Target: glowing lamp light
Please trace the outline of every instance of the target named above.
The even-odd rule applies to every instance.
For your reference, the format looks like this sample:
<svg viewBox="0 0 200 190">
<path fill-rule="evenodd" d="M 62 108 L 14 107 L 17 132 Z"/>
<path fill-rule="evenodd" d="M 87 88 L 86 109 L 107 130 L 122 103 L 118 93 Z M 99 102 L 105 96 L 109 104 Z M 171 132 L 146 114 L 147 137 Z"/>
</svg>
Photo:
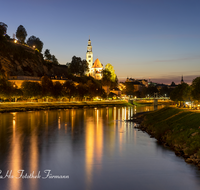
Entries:
<svg viewBox="0 0 200 190">
<path fill-rule="evenodd" d="M 14 43 L 17 43 L 17 40 L 15 38 Z"/>
</svg>

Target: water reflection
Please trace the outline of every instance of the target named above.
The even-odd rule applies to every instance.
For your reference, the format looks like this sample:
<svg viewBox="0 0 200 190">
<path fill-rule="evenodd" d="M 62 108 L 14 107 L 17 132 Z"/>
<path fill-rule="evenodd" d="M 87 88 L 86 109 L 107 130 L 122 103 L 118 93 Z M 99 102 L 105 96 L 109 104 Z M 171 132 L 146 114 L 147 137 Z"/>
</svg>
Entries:
<svg viewBox="0 0 200 190">
<path fill-rule="evenodd" d="M 20 135 L 16 129 L 16 122 L 17 124 L 16 117 L 16 113 L 12 113 L 13 115 L 12 122 L 13 120 L 13 136 L 11 142 L 11 146 L 10 155 L 8 157 L 9 162 L 8 167 L 7 173 L 8 171 L 14 176 L 19 176 L 18 170 L 21 168 L 22 168 L 21 151 L 20 139 Z M 14 189 L 19 190 L 21 189 L 21 185 L 22 181 L 15 178 L 12 178 L 12 179 L 8 185 L 10 189 Z"/>
<path fill-rule="evenodd" d="M 41 190 L 46 189 L 50 190 L 59 189 L 93 189 L 97 190 L 104 189 L 141 189 L 139 190 L 154 189 L 186 189 L 190 186 L 192 189 L 196 190 L 200 188 L 199 180 L 200 172 L 194 167 L 190 167 L 181 159 L 175 156 L 173 152 L 164 149 L 146 134 L 134 128 L 135 124 L 126 122 L 123 120 L 130 119 L 133 114 L 147 110 L 152 110 L 152 107 L 140 107 L 136 106 L 128 108 L 111 107 L 92 109 L 73 109 L 53 111 L 30 112 L 6 114 L 0 114 L 0 169 L 5 172 L 12 169 L 13 175 L 20 175 L 16 172 L 21 169 L 29 173 L 34 172 L 35 176 L 41 170 L 41 174 L 45 169 L 50 169 L 57 174 L 70 174 L 70 180 L 53 180 L 31 179 L 25 180 L 13 178 L 13 179 L 1 180 L 0 189 L 17 190 L 24 190 L 28 189 L 35 190 Z M 181 185 L 183 178 L 185 183 Z"/>
<path fill-rule="evenodd" d="M 94 115 L 89 122 L 86 123 L 85 142 L 86 140 L 85 147 L 86 145 L 85 150 L 86 150 L 85 154 L 85 158 L 86 162 L 85 161 L 86 173 L 86 189 L 90 189 L 93 179 L 93 175 L 94 165 L 95 167 L 95 172 L 99 172 L 101 171 L 102 161 L 103 141 L 103 125 L 101 116 L 102 114 L 102 110 L 96 109 L 95 110 Z M 90 117 L 88 113 L 88 116 L 86 111 L 85 110 L 85 117 Z"/>
</svg>

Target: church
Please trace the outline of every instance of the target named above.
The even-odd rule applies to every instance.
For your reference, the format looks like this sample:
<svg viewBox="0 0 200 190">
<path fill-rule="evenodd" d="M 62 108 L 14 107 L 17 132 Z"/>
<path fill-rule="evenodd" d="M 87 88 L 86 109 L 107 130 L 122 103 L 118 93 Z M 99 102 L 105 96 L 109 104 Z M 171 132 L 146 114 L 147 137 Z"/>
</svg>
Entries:
<svg viewBox="0 0 200 190">
<path fill-rule="evenodd" d="M 91 41 L 89 38 L 88 43 L 86 55 L 86 60 L 88 63 L 89 70 L 87 74 L 89 77 L 89 75 L 93 77 L 98 80 L 101 80 L 102 78 L 102 74 L 103 66 L 99 59 L 97 58 L 93 64 L 93 55 Z"/>
</svg>

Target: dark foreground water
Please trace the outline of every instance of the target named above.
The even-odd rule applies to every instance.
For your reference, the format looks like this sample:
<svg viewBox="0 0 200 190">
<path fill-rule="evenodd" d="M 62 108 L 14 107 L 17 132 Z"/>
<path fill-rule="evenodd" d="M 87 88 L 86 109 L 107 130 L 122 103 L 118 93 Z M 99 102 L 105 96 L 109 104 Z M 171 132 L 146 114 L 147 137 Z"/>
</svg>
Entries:
<svg viewBox="0 0 200 190">
<path fill-rule="evenodd" d="M 190 190 L 200 190 L 200 171 L 193 165 L 186 164 L 182 158 L 176 157 L 173 152 L 157 144 L 155 139 L 150 138 L 148 134 L 141 132 L 134 128 L 135 123 L 126 123 L 122 120 L 130 118 L 130 108 L 102 108 L 98 109 L 78 109 L 50 111 L 44 111 L 0 114 L 0 189 L 3 190 L 105 190 Z M 142 111 L 154 109 L 151 107 L 136 108 L 131 108 L 131 114 L 136 111 Z M 61 179 L 53 179 L 59 177 Z"/>
</svg>

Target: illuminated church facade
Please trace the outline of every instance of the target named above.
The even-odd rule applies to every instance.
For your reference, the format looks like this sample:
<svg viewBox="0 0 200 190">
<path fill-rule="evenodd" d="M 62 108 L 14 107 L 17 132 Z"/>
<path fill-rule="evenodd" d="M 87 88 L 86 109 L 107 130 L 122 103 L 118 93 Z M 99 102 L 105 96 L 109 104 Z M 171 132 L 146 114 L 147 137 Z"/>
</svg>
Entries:
<svg viewBox="0 0 200 190">
<path fill-rule="evenodd" d="M 89 77 L 89 75 L 93 77 L 98 80 L 101 80 L 102 78 L 102 74 L 103 66 L 99 59 L 97 58 L 93 64 L 93 55 L 91 41 L 89 38 L 88 43 L 86 55 L 86 60 L 88 63 L 89 70 L 87 74 Z"/>
</svg>

